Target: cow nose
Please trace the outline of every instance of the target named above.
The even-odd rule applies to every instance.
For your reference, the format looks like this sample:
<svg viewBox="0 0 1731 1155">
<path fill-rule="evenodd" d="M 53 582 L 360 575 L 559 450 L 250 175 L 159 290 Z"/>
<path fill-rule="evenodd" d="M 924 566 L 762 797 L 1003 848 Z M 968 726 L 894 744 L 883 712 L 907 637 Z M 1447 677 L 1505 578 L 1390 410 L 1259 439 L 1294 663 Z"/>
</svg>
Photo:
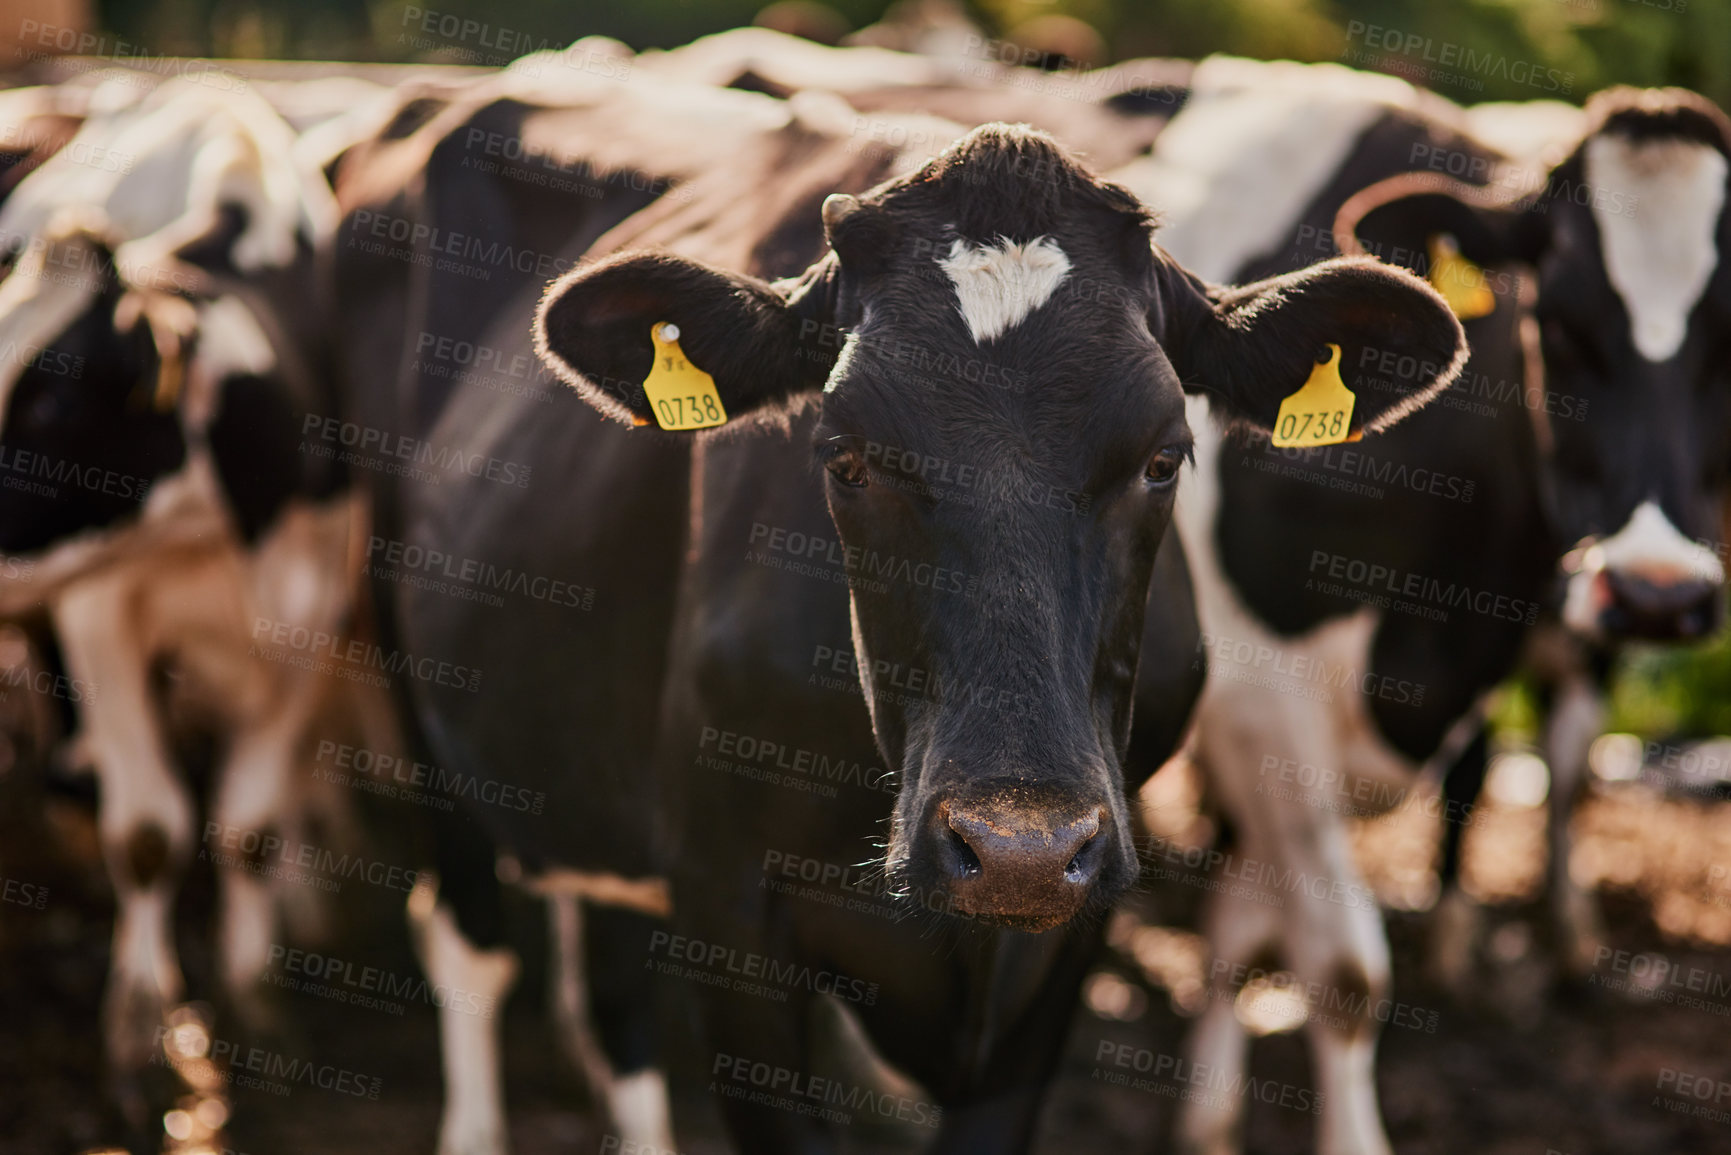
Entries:
<svg viewBox="0 0 1731 1155">
<path fill-rule="evenodd" d="M 1610 596 L 1604 615 L 1605 624 L 1609 632 L 1622 636 L 1665 641 L 1698 639 L 1716 629 L 1720 612 L 1720 592 L 1717 584 L 1686 577 L 1676 579 L 1651 575 L 1632 570 L 1607 569 L 1604 576 Z"/>
<path fill-rule="evenodd" d="M 1024 808 L 1014 796 L 941 803 L 937 808 L 939 853 L 952 899 L 959 912 L 1027 930 L 1045 930 L 1067 921 L 1080 909 L 1102 869 L 1110 836 L 1103 831 L 1107 813 L 1104 806 L 1055 812 L 1050 807 Z"/>
</svg>

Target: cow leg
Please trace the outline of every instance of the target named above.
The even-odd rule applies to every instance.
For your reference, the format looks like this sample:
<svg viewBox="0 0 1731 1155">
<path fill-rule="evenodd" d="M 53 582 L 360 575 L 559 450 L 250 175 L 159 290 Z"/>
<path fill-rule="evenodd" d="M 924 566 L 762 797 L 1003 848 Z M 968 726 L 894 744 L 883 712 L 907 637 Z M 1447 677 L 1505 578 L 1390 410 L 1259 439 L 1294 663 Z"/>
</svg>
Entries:
<svg viewBox="0 0 1731 1155">
<path fill-rule="evenodd" d="M 1235 908 L 1218 895 L 1209 929 L 1216 946 L 1215 976 L 1231 975 L 1231 963 L 1249 964 L 1271 921 L 1278 924 L 1280 956 L 1309 991 L 1325 992 L 1330 1005 L 1313 1009 L 1306 1028 L 1323 1107 L 1318 1123 L 1318 1155 L 1390 1155 L 1380 1121 L 1373 1073 L 1377 1026 L 1373 1011 L 1389 986 L 1389 954 L 1378 907 L 1352 860 L 1350 840 L 1325 780 L 1291 798 L 1267 790 L 1268 780 L 1258 771 L 1276 751 L 1291 763 L 1339 772 L 1344 757 L 1332 726 L 1321 725 L 1314 703 L 1259 695 L 1204 718 L 1196 730 L 1197 756 L 1241 837 L 1240 861 L 1266 864 L 1292 885 L 1246 892 Z M 1234 1095 L 1224 1102 L 1187 1104 L 1180 1120 L 1186 1155 L 1218 1155 L 1235 1150 L 1243 1105 Z M 1244 1075 L 1244 1037 L 1226 992 L 1217 991 L 1194 1034 L 1196 1061 L 1228 1064 L 1218 1069 L 1228 1078 Z"/>
<path fill-rule="evenodd" d="M 676 1150 L 666 1082 L 659 1064 L 654 974 L 643 966 L 652 932 L 664 925 L 661 920 L 632 910 L 591 905 L 588 909 L 591 933 L 584 956 L 593 977 L 592 1002 L 595 1024 L 604 1054 L 605 1094 L 609 1115 L 620 1136 L 622 1151 L 640 1150 L 648 1154 Z"/>
<path fill-rule="evenodd" d="M 1203 929 L 1211 948 L 1210 997 L 1203 1012 L 1189 1032 L 1186 1048 L 1192 1069 L 1206 1068 L 1221 1073 L 1220 1085 L 1237 1086 L 1247 1072 L 1248 1037 L 1234 1010 L 1240 977 L 1278 948 L 1281 924 L 1277 907 L 1257 902 L 1243 892 L 1230 888 L 1209 894 L 1203 912 Z M 1236 1095 L 1205 1095 L 1186 1100 L 1180 1108 L 1175 1134 L 1179 1155 L 1231 1155 L 1239 1149 L 1244 1103 Z"/>
<path fill-rule="evenodd" d="M 1549 841 L 1550 909 L 1558 937 L 1561 962 L 1565 975 L 1578 979 L 1591 973 L 1606 938 L 1596 899 L 1575 881 L 1570 868 L 1572 846 L 1570 829 L 1574 811 L 1587 782 L 1589 747 L 1602 731 L 1604 718 L 1603 696 L 1591 675 L 1584 670 L 1568 674 L 1557 688 L 1545 734 L 1547 762 L 1552 776 L 1548 808 Z"/>
<path fill-rule="evenodd" d="M 438 883 L 419 878 L 408 903 L 411 928 L 422 964 L 433 984 L 471 997 L 447 997 L 438 1012 L 445 1103 L 439 1131 L 438 1155 L 503 1155 L 508 1149 L 508 1131 L 504 1109 L 501 1026 L 505 1000 L 517 976 L 518 959 L 504 941 L 501 891 L 495 872 L 493 846 L 478 832 L 453 819 L 438 823 Z"/>
<path fill-rule="evenodd" d="M 1390 988 L 1390 959 L 1380 912 L 1369 886 L 1359 876 L 1345 829 L 1335 814 L 1315 812 L 1310 830 L 1295 833 L 1283 862 L 1302 877 L 1327 880 L 1323 887 L 1294 887 L 1284 921 L 1286 959 L 1308 990 L 1324 992 L 1325 1007 L 1312 1008 L 1306 1031 L 1323 1106 L 1318 1123 L 1318 1155 L 1392 1155 L 1381 1125 L 1375 1082 L 1375 1051 L 1380 1026 L 1374 1012 Z"/>
<path fill-rule="evenodd" d="M 1466 829 L 1483 787 L 1488 761 L 1488 730 L 1482 726 L 1442 777 L 1443 822 L 1438 869 L 1440 895 L 1430 918 L 1425 967 L 1431 981 L 1461 999 L 1467 995 L 1482 918 L 1481 907 L 1460 888 L 1461 853 Z"/>
<path fill-rule="evenodd" d="M 584 920 L 581 900 L 573 894 L 554 894 L 547 899 L 550 952 L 550 1003 L 560 1046 L 587 1087 L 599 1098 L 605 1094 L 611 1074 L 606 1058 L 602 1052 L 590 1014 L 590 994 L 584 964 Z"/>
<path fill-rule="evenodd" d="M 304 738 L 321 698 L 316 676 L 292 670 L 273 685 L 276 691 L 234 731 L 223 766 L 212 818 L 225 829 L 253 832 L 281 839 L 287 831 L 298 834 L 294 769 Z M 277 887 L 284 885 L 235 865 L 221 871 L 220 947 L 221 975 L 226 991 L 251 1027 L 265 1027 L 268 1018 L 258 990 L 276 934 Z"/>
<path fill-rule="evenodd" d="M 602 1103 L 624 1150 L 654 1152 L 674 1149 L 671 1115 L 664 1076 L 655 1064 L 653 990 L 640 961 L 645 955 L 639 935 L 611 931 L 605 924 L 621 914 L 601 908 L 591 910 L 591 920 L 600 924 L 597 936 L 585 935 L 585 909 L 576 895 L 562 894 L 548 899 L 552 955 L 550 1001 L 562 1049 L 598 1102 Z M 593 993 L 587 975 L 592 968 L 596 977 Z"/>
<path fill-rule="evenodd" d="M 85 704 L 82 739 L 101 783 L 99 825 L 104 857 L 116 896 L 118 909 L 110 973 L 104 1004 L 104 1026 L 109 1059 L 122 1073 L 140 1069 L 153 1054 L 165 1009 L 180 998 L 182 983 L 173 940 L 173 904 L 178 881 L 190 853 L 195 819 L 193 799 L 171 764 L 150 685 L 150 659 L 138 598 L 127 574 L 91 578 L 67 589 L 53 611 L 69 672 L 96 690 Z"/>
</svg>

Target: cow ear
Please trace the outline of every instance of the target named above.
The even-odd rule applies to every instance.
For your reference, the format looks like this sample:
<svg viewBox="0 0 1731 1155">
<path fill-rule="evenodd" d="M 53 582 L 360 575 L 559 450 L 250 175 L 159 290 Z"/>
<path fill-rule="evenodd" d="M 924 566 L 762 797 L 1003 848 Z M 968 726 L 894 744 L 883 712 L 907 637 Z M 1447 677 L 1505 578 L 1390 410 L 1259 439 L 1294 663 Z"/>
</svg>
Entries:
<svg viewBox="0 0 1731 1155">
<path fill-rule="evenodd" d="M 1409 254 L 1417 261 L 1429 251 L 1432 238 L 1449 236 L 1466 259 L 1485 267 L 1515 262 L 1534 264 L 1550 242 L 1550 215 L 1540 193 L 1519 197 L 1429 173 L 1406 173 L 1385 179 L 1355 194 L 1338 211 L 1334 228 L 1336 247 L 1343 253 Z"/>
<path fill-rule="evenodd" d="M 1367 258 L 1339 258 L 1286 275 L 1235 288 L 1210 287 L 1170 264 L 1163 278 L 1162 343 L 1188 391 L 1208 394 L 1216 412 L 1236 424 L 1273 430 L 1283 401 L 1306 385 L 1330 345 L 1339 347 L 1338 367 L 1342 383 L 1355 394 L 1348 435 L 1385 428 L 1427 402 L 1457 377 L 1470 352 L 1460 323 L 1434 289 L 1414 275 Z"/>
<path fill-rule="evenodd" d="M 696 428 L 658 413 L 644 387 L 659 356 L 669 354 L 660 325 L 672 324 L 678 353 L 699 375 L 676 378 L 700 390 L 706 374 L 728 421 L 774 409 L 822 386 L 834 361 L 836 342 L 819 340 L 815 334 L 828 323 L 835 261 L 828 257 L 796 281 L 772 284 L 669 255 L 643 253 L 622 255 L 566 275 L 547 289 L 534 322 L 537 350 L 543 361 L 597 410 L 635 425 L 660 424 L 665 428 Z"/>
</svg>

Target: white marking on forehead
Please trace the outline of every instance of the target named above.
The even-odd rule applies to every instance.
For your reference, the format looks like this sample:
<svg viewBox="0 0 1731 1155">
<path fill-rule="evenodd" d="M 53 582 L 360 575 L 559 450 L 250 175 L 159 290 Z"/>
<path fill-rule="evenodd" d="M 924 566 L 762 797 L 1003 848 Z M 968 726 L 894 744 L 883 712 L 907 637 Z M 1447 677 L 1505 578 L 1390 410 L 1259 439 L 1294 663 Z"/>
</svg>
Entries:
<svg viewBox="0 0 1731 1155">
<path fill-rule="evenodd" d="M 1048 238 L 1041 237 L 1022 245 L 1002 238 L 999 247 L 975 247 L 957 238 L 948 255 L 937 260 L 955 286 L 959 309 L 976 343 L 996 337 L 1028 316 L 1051 297 L 1072 266 L 1062 248 Z"/>
<path fill-rule="evenodd" d="M 1190 270 L 1208 281 L 1231 282 L 1249 261 L 1289 243 L 1298 217 L 1346 161 L 1363 132 L 1389 109 L 1415 106 L 1418 96 L 1411 86 L 1394 78 L 1356 73 L 1337 65 L 1268 64 L 1213 56 L 1197 66 L 1192 96 L 1160 135 L 1151 153 L 1110 174 L 1161 215 L 1159 243 Z M 1333 251 L 1320 247 L 1307 255 L 1320 259 Z"/>
<path fill-rule="evenodd" d="M 1585 147 L 1585 176 L 1589 187 L 1625 194 L 1621 197 L 1594 196 L 1593 211 L 1599 229 L 1607 277 L 1627 308 L 1635 347 L 1648 361 L 1663 362 L 1676 354 L 1685 340 L 1689 316 L 1719 262 L 1714 237 L 1726 194 L 1727 164 L 1724 154 L 1702 143 L 1672 140 L 1635 142 L 1613 134 L 1592 138 Z M 1611 212 L 1612 204 L 1625 205 L 1634 197 L 1631 216 Z"/>
</svg>

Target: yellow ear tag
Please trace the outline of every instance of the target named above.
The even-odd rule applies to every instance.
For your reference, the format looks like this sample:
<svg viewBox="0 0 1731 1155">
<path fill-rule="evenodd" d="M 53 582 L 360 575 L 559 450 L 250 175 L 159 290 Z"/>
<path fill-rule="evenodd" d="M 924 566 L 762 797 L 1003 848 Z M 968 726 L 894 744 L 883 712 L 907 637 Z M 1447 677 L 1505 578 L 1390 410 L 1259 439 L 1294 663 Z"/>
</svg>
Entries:
<svg viewBox="0 0 1731 1155">
<path fill-rule="evenodd" d="M 1487 284 L 1481 268 L 1461 254 L 1453 237 L 1447 234 L 1439 234 L 1431 237 L 1428 245 L 1430 261 L 1429 280 L 1459 319 L 1466 320 L 1488 315 L 1495 310 L 1495 296 Z"/>
<path fill-rule="evenodd" d="M 643 385 L 657 423 L 663 430 L 678 431 L 702 429 L 724 424 L 728 419 L 711 375 L 696 367 L 687 359 L 678 342 L 679 328 L 669 321 L 652 326 L 651 337 L 655 352 L 653 366 Z"/>
<path fill-rule="evenodd" d="M 1351 417 L 1357 398 L 1344 384 L 1339 373 L 1341 353 L 1338 345 L 1328 344 L 1328 360 L 1315 365 L 1306 383 L 1283 401 L 1280 407 L 1272 440 L 1274 446 L 1307 448 L 1331 445 L 1360 439 L 1351 433 Z"/>
</svg>

